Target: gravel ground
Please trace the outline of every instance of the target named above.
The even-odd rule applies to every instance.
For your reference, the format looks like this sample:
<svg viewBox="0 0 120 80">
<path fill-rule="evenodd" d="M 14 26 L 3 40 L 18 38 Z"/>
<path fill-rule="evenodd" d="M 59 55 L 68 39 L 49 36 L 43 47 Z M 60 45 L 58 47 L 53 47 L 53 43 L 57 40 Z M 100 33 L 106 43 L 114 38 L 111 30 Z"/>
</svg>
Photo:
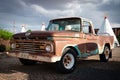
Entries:
<svg viewBox="0 0 120 80">
<path fill-rule="evenodd" d="M 58 72 L 55 68 L 55 64 L 45 63 L 39 62 L 35 65 L 29 66 L 25 66 L 21 64 L 17 58 L 7 57 L 4 55 L 0 56 L 0 80 L 120 80 L 120 50 L 119 50 L 120 48 L 115 48 L 113 51 L 113 57 L 108 63 L 100 62 L 99 61 L 99 57 L 97 56 L 93 56 L 88 58 L 84 60 L 78 60 L 76 69 L 73 73 L 67 74 L 62 74 Z"/>
</svg>

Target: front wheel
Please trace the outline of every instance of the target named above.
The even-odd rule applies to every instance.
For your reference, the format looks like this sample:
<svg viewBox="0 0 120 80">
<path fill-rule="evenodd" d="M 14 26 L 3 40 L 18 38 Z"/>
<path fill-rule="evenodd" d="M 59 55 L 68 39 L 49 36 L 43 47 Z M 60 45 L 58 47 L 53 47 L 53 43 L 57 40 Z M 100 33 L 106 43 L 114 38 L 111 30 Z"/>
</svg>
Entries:
<svg viewBox="0 0 120 80">
<path fill-rule="evenodd" d="M 74 50 L 69 48 L 65 49 L 64 53 L 62 54 L 64 54 L 61 59 L 57 64 L 59 69 L 62 73 L 69 73 L 73 71 L 74 71 L 76 64 L 76 54 Z"/>
<path fill-rule="evenodd" d="M 37 61 L 30 60 L 21 58 L 19 58 L 19 61 L 24 65 L 32 65 L 36 64 Z"/>
<path fill-rule="evenodd" d="M 108 46 L 105 46 L 104 50 L 102 54 L 100 54 L 100 61 L 103 62 L 108 62 L 109 58 L 110 58 L 112 53 L 111 52 Z"/>
</svg>

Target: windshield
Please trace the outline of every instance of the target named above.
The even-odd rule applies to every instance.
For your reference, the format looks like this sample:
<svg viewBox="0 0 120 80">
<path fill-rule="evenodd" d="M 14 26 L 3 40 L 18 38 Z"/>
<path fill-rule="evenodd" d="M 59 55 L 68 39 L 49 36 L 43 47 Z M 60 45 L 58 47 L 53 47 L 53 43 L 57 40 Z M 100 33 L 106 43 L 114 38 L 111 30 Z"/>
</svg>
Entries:
<svg viewBox="0 0 120 80">
<path fill-rule="evenodd" d="M 46 30 L 51 31 L 62 31 L 66 30 L 75 31 L 80 31 L 80 19 L 57 19 L 59 20 L 54 20 L 50 21 L 49 26 L 48 24 L 48 29 Z"/>
</svg>

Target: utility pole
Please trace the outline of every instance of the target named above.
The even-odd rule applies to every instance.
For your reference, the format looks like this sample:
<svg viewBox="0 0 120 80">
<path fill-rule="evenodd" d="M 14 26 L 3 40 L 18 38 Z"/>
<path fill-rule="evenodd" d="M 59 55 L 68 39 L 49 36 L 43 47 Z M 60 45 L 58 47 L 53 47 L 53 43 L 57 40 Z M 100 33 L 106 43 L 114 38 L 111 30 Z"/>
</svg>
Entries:
<svg viewBox="0 0 120 80">
<path fill-rule="evenodd" d="M 13 33 L 17 33 L 16 32 L 15 20 L 13 22 Z"/>
</svg>

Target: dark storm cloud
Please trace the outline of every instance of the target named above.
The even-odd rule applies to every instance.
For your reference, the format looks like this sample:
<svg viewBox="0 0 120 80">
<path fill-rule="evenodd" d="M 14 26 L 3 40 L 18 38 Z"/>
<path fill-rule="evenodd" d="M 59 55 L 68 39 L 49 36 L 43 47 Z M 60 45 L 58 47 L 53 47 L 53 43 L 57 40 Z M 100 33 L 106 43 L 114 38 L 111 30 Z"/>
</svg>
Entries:
<svg viewBox="0 0 120 80">
<path fill-rule="evenodd" d="M 101 0 L 75 0 L 77 1 L 81 4 L 85 4 L 89 3 L 94 4 L 99 4 L 99 3 L 103 1 Z"/>
<path fill-rule="evenodd" d="M 22 9 L 22 7 L 18 1 L 16 0 L 2 0 L 0 3 L 0 11 L 3 13 L 15 14 L 19 14 L 21 9 Z"/>
<path fill-rule="evenodd" d="M 65 7 L 63 6 L 70 2 L 74 2 L 70 0 L 23 0 L 26 4 L 30 5 L 34 5 L 33 4 L 39 5 L 47 9 L 63 9 Z"/>
<path fill-rule="evenodd" d="M 98 9 L 103 12 L 105 12 L 108 16 L 109 17 L 110 17 L 112 22 L 120 23 L 120 19 L 119 21 L 120 17 L 120 0 L 109 0 L 109 1 L 103 4 L 99 5 Z"/>
<path fill-rule="evenodd" d="M 6 13 L 22 16 L 20 15 L 25 16 L 27 16 L 27 14 L 31 15 L 28 13 L 32 11 L 31 10 L 29 7 L 30 6 L 28 6 L 21 0 L 2 0 L 0 3 L 0 13 Z"/>
<path fill-rule="evenodd" d="M 36 4 L 41 6 L 47 9 L 65 9 L 64 5 L 65 6 L 67 6 L 67 3 L 78 2 L 76 3 L 85 4 L 90 3 L 94 4 L 98 4 L 102 1 L 100 0 L 22 0 L 27 4 L 31 4 L 29 5 L 34 4 Z"/>
<path fill-rule="evenodd" d="M 103 19 L 103 14 L 107 12 L 108 12 L 108 16 L 109 14 L 111 19 L 112 18 L 111 22 L 120 23 L 120 19 L 119 21 L 120 15 L 119 16 L 120 9 L 119 11 L 120 1 L 118 0 L 1 0 L 0 5 L 0 27 L 4 25 L 10 27 L 12 24 L 13 26 L 13 21 L 16 21 L 16 25 L 19 26 L 23 23 L 27 24 L 33 28 L 37 28 L 32 26 L 39 26 L 39 28 L 41 24 L 44 20 L 46 22 L 53 18 L 63 17 L 72 16 L 77 16 L 81 17 L 90 18 L 96 26 L 97 25 L 101 25 L 99 24 Z"/>
<path fill-rule="evenodd" d="M 48 10 L 66 10 L 67 8 L 68 5 L 69 7 L 68 3 L 72 3 L 75 2 L 80 4 L 78 5 L 83 4 L 85 4 L 90 3 L 95 4 L 99 3 L 99 0 L 93 0 L 95 1 L 91 0 L 71 0 L 73 1 L 69 0 L 2 0 L 0 3 L 0 12 L 3 13 L 7 13 L 16 15 L 21 16 L 34 16 L 38 14 L 32 9 L 34 8 L 31 8 L 31 5 L 36 5 L 40 6 L 45 9 Z"/>
<path fill-rule="evenodd" d="M 0 27 L 5 28 L 9 27 L 8 28 L 8 29 L 12 27 L 10 26 L 14 26 L 13 25 L 14 20 L 16 23 L 16 27 L 17 25 L 19 29 L 20 28 L 22 24 L 28 24 L 30 27 L 31 25 L 34 26 L 39 23 L 41 22 L 40 19 L 39 14 L 34 12 L 34 10 L 29 6 L 31 5 L 27 5 L 23 0 L 2 0 L 0 3 Z"/>
</svg>

